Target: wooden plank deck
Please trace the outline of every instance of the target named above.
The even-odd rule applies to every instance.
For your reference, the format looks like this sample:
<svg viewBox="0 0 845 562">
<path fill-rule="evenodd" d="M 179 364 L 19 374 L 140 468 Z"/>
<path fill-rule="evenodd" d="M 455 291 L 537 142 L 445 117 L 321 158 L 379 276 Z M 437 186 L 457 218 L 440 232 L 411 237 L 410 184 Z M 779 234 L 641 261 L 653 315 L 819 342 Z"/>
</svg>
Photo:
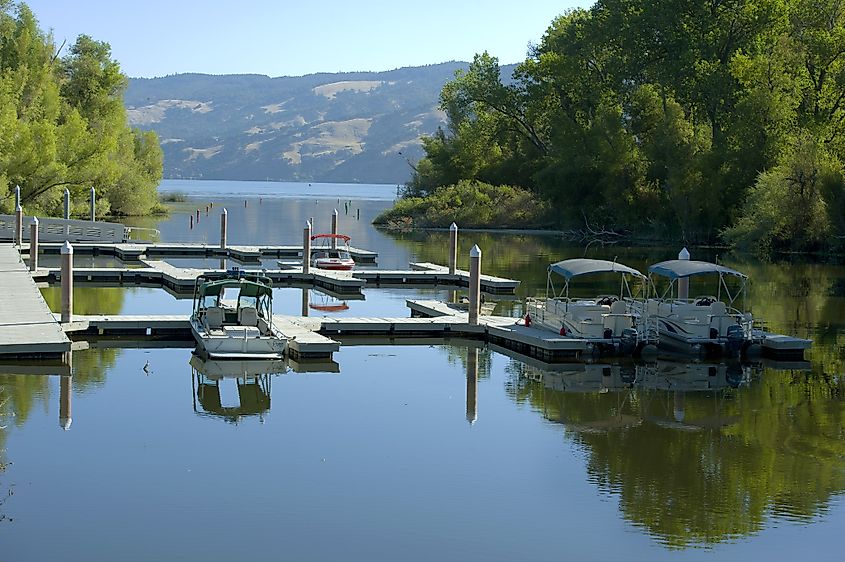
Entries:
<svg viewBox="0 0 845 562">
<path fill-rule="evenodd" d="M 0 244 L 0 355 L 4 358 L 21 357 L 60 358 L 71 349 L 71 343 L 54 317 L 32 278 L 17 249 L 12 244 Z"/>
</svg>

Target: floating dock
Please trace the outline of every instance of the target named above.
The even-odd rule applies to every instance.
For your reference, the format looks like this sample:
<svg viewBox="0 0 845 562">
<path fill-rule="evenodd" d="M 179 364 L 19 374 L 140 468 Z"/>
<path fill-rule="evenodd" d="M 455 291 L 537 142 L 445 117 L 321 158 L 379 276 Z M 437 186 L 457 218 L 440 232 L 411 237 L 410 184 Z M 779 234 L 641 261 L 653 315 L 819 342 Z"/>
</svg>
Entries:
<svg viewBox="0 0 845 562">
<path fill-rule="evenodd" d="M 0 325 L 0 358 L 34 358 L 53 359 L 60 358 L 71 349 L 71 343 L 54 317 L 32 278 L 17 249 L 12 244 L 0 244 Z"/>
</svg>

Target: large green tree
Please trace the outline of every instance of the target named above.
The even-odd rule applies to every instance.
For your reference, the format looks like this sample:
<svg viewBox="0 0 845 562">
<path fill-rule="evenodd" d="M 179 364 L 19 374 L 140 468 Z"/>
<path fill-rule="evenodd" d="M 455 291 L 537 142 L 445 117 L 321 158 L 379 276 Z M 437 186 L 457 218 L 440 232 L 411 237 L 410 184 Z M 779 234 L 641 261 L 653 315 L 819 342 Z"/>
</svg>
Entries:
<svg viewBox="0 0 845 562">
<path fill-rule="evenodd" d="M 512 76 L 503 77 L 496 59 L 485 52 L 443 89 L 440 106 L 447 113 L 448 127 L 423 141 L 427 157 L 420 161 L 408 192 L 418 195 L 467 179 L 525 187 L 554 204 L 563 223 L 587 220 L 634 232 L 702 241 L 718 240 L 727 227 L 732 240 L 737 238 L 736 226 L 756 219 L 762 201 L 787 201 L 782 194 L 789 192 L 783 170 L 812 144 L 816 156 L 799 158 L 807 174 L 825 179 L 810 195 L 821 218 L 815 221 L 793 220 L 796 226 L 788 232 L 796 247 L 819 248 L 820 234 L 837 241 L 844 235 L 842 165 L 845 152 L 845 11 L 840 0 L 600 0 L 588 10 L 575 10 L 556 18 Z M 782 235 L 759 228 L 743 228 L 743 240 L 759 246 Z M 773 213 L 787 214 L 791 207 L 780 205 Z"/>
<path fill-rule="evenodd" d="M 123 101 L 127 79 L 111 56 L 109 45 L 82 34 L 63 56 L 51 36 L 42 32 L 34 15 L 25 4 L 0 0 L 0 182 L 1 208 L 9 212 L 13 203 L 11 195 L 15 185 L 21 186 L 22 202 L 28 213 L 59 214 L 64 188 L 69 189 L 82 208 L 90 187 L 98 188 L 100 213 L 148 214 L 156 203 L 156 188 L 162 176 L 162 153 L 154 134 L 129 128 Z"/>
</svg>

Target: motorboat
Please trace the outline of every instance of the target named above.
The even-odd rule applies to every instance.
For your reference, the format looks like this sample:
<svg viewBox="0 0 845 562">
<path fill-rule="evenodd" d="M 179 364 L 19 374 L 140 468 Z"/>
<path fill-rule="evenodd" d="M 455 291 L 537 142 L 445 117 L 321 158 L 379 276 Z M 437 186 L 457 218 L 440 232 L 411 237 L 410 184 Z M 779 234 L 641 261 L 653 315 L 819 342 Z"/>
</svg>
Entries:
<svg viewBox="0 0 845 562">
<path fill-rule="evenodd" d="M 742 311 L 735 306 L 737 300 L 743 299 L 743 308 L 747 290 L 748 277 L 739 271 L 714 263 L 690 260 L 669 260 L 649 266 L 650 275 L 664 278 L 669 281 L 663 293 L 647 300 L 643 304 L 643 313 L 656 318 L 659 332 L 659 343 L 662 348 L 685 353 L 716 355 L 734 355 L 748 351 L 753 344 L 760 343 L 755 335 L 751 313 Z M 716 293 L 688 298 L 689 278 L 706 275 L 717 278 Z M 657 285 L 650 283 L 652 289 Z"/>
<path fill-rule="evenodd" d="M 565 260 L 551 264 L 548 268 L 546 297 L 541 299 L 528 299 L 526 306 L 526 324 L 535 324 L 554 331 L 565 337 L 587 340 L 601 350 L 629 354 L 641 351 L 647 346 L 657 344 L 656 326 L 636 303 L 629 279 L 639 286 L 638 294 L 646 296 L 648 278 L 638 270 L 614 261 L 582 258 Z M 572 280 L 579 276 L 613 274 L 620 277 L 619 295 L 599 295 L 593 298 L 570 298 L 570 287 Z M 562 277 L 564 281 L 562 288 L 558 291 L 555 286 L 556 277 Z"/>
<path fill-rule="evenodd" d="M 248 274 L 235 270 L 226 273 L 201 275 L 197 278 L 194 294 L 193 310 L 190 321 L 193 334 L 198 344 L 200 353 L 215 359 L 283 359 L 287 346 L 287 337 L 273 325 L 272 288 L 270 279 L 260 274 Z"/>
<path fill-rule="evenodd" d="M 355 265 L 355 262 L 350 253 L 348 245 L 350 238 L 349 236 L 340 234 L 316 234 L 311 236 L 312 245 L 311 256 L 311 265 L 319 269 L 347 271 L 352 270 Z M 338 242 L 343 242 L 343 248 L 338 246 Z"/>
</svg>

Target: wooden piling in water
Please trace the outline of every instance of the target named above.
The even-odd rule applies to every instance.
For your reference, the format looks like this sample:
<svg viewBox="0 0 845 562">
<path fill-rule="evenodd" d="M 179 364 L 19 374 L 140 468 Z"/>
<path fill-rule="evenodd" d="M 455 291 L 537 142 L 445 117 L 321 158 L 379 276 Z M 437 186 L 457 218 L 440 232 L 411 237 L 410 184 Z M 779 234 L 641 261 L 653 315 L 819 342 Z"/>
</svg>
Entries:
<svg viewBox="0 0 845 562">
<path fill-rule="evenodd" d="M 227 210 L 224 208 L 220 216 L 220 248 L 224 250 L 227 248 L 227 222 L 228 218 L 227 215 Z"/>
<path fill-rule="evenodd" d="M 480 305 L 480 288 L 481 258 L 482 252 L 478 246 L 474 245 L 470 252 L 470 268 L 469 291 L 469 323 L 472 325 L 477 325 Z"/>
<path fill-rule="evenodd" d="M 686 277 L 678 279 L 678 299 L 683 300 L 687 300 L 689 297 L 689 277 Z M 691 256 L 688 250 L 684 247 L 678 254 L 678 260 L 689 260 Z"/>
<path fill-rule="evenodd" d="M 96 189 L 93 187 L 91 187 L 90 192 L 90 220 L 95 223 L 96 217 Z"/>
<path fill-rule="evenodd" d="M 331 235 L 338 235 L 338 210 L 334 208 L 331 218 Z M 336 250 L 337 246 L 337 239 L 332 237 L 331 242 L 331 248 Z"/>
<path fill-rule="evenodd" d="M 450 275 L 455 275 L 457 267 L 457 251 L 458 229 L 457 225 L 453 222 L 450 227 L 449 258 L 448 266 Z"/>
<path fill-rule="evenodd" d="M 69 189 L 65 188 L 64 193 L 64 219 L 69 220 L 70 218 L 70 194 Z"/>
<path fill-rule="evenodd" d="M 36 271 L 38 267 L 39 241 L 39 222 L 37 217 L 33 217 L 30 226 L 30 252 L 29 271 Z"/>
<path fill-rule="evenodd" d="M 303 244 L 302 267 L 302 272 L 309 275 L 310 272 L 311 237 L 312 227 L 311 222 L 307 222 L 303 232 Z"/>
<path fill-rule="evenodd" d="M 17 204 L 15 211 L 15 235 L 14 241 L 17 246 L 22 247 L 23 239 L 23 224 L 22 226 L 23 218 L 23 211 L 21 206 Z"/>
<path fill-rule="evenodd" d="M 69 242 L 65 241 L 61 248 L 61 290 L 62 296 L 61 319 L 61 323 L 68 323 L 72 322 L 73 300 L 73 247 Z"/>
</svg>

